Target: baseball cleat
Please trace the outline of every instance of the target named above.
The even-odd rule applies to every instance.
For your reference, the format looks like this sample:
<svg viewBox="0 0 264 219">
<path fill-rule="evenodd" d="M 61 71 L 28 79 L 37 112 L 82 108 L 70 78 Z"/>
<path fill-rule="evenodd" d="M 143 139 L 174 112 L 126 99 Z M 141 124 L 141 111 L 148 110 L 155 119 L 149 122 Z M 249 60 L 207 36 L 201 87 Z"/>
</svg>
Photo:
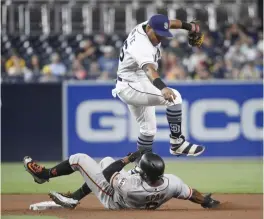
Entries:
<svg viewBox="0 0 264 219">
<path fill-rule="evenodd" d="M 27 156 L 23 159 L 24 166 L 27 172 L 31 174 L 34 179 L 35 182 L 39 184 L 42 184 L 50 180 L 47 179 L 44 179 L 41 177 L 43 174 L 44 169 L 45 171 L 45 167 L 39 165 L 35 162 L 33 161 L 31 157 Z"/>
<path fill-rule="evenodd" d="M 58 193 L 54 191 L 52 191 L 49 193 L 49 197 L 57 204 L 65 208 L 72 209 L 76 208 L 76 207 L 79 203 L 79 201 L 72 198 L 68 195 L 66 194 Z"/>
<path fill-rule="evenodd" d="M 185 140 L 185 137 L 181 135 L 180 138 L 177 139 L 170 136 L 170 143 L 171 145 L 170 152 L 172 155 L 181 156 L 179 155 L 194 156 L 198 156 L 204 152 L 205 148 L 204 146 L 193 144 Z"/>
</svg>

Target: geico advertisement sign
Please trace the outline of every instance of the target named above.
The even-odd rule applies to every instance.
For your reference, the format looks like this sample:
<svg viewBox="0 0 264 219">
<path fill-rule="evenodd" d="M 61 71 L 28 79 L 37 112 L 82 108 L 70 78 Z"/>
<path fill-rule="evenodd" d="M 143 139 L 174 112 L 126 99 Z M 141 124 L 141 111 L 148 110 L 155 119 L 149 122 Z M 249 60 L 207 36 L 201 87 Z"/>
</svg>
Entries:
<svg viewBox="0 0 264 219">
<path fill-rule="evenodd" d="M 186 101 L 183 102 L 183 133 L 188 137 L 196 138 L 196 140 L 208 142 L 223 142 L 236 140 L 242 136 L 246 139 L 252 141 L 258 141 L 262 140 L 263 127 L 258 127 L 256 121 L 257 113 L 263 113 L 263 100 L 259 98 L 250 99 L 246 101 L 241 105 L 232 99 L 215 98 L 213 99 L 201 99 L 196 101 L 191 104 Z M 118 142 L 126 140 L 133 141 L 137 140 L 139 130 L 137 123 L 124 104 L 117 100 L 89 100 L 81 102 L 77 107 L 76 112 L 76 132 L 78 137 L 85 142 Z M 168 133 L 169 135 L 168 125 L 165 113 L 165 106 L 156 107 L 157 122 L 158 130 L 155 139 L 157 141 L 168 141 Z M 92 117 L 95 113 L 100 115 L 97 126 L 101 128 L 93 128 Z M 210 127 L 206 125 L 206 116 L 211 115 L 212 121 Z"/>
</svg>

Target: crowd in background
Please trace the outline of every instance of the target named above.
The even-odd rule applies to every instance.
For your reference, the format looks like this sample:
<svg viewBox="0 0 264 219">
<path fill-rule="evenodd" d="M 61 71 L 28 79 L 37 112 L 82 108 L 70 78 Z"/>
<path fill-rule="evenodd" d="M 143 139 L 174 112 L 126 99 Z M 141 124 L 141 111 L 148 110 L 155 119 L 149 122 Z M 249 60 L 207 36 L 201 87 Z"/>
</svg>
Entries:
<svg viewBox="0 0 264 219">
<path fill-rule="evenodd" d="M 206 31 L 203 45 L 199 48 L 193 48 L 189 46 L 186 31 L 176 31 L 175 37 L 162 43 L 162 58 L 160 61 L 160 73 L 163 78 L 169 81 L 178 80 L 197 80 L 220 79 L 251 80 L 263 79 L 263 33 L 254 28 L 250 29 L 244 29 L 238 25 L 234 24 L 220 31 L 214 32 Z M 64 51 L 64 54 L 59 50 L 52 48 L 48 51 L 48 56 L 45 60 L 38 54 L 31 50 L 29 53 L 19 53 L 16 48 L 10 48 L 10 54 L 2 54 L 1 58 L 2 70 L 1 78 L 3 82 L 46 82 L 59 82 L 63 80 L 115 80 L 119 58 L 119 50 L 125 37 L 111 36 L 117 38 L 109 43 L 108 36 L 102 34 L 98 34 L 88 38 L 83 37 L 79 42 L 75 50 L 68 46 Z"/>
</svg>

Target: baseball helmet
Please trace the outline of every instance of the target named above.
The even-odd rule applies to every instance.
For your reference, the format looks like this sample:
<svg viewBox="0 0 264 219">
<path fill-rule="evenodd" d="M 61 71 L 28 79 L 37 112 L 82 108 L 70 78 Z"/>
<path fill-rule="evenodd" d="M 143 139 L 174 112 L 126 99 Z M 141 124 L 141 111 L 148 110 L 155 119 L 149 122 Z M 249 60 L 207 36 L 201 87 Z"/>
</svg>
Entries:
<svg viewBox="0 0 264 219">
<path fill-rule="evenodd" d="M 148 152 L 149 153 L 145 153 L 141 158 L 138 165 L 140 169 L 140 173 L 141 177 L 145 180 L 150 180 L 148 181 L 154 182 L 158 180 L 163 176 L 165 167 L 165 164 L 162 158 L 158 155 L 154 153 Z"/>
</svg>

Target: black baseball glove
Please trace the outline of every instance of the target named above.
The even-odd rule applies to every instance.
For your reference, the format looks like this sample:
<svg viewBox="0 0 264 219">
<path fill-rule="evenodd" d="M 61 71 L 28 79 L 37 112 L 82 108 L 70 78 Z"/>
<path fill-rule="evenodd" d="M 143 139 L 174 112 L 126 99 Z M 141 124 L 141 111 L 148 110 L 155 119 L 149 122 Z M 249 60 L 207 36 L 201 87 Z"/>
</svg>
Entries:
<svg viewBox="0 0 264 219">
<path fill-rule="evenodd" d="M 200 28 L 198 24 L 200 22 L 196 20 L 193 21 L 189 23 L 193 24 L 195 27 L 195 31 L 190 31 L 188 35 L 188 41 L 191 46 L 195 46 L 200 47 L 202 44 L 204 40 L 204 34 L 200 32 Z"/>
<path fill-rule="evenodd" d="M 212 194 L 210 193 L 206 195 L 205 195 L 204 199 L 205 199 L 203 204 L 200 205 L 204 208 L 211 208 L 209 209 L 213 208 L 217 208 L 220 204 L 220 202 L 216 200 L 215 200 L 212 198 L 211 197 Z"/>
</svg>

